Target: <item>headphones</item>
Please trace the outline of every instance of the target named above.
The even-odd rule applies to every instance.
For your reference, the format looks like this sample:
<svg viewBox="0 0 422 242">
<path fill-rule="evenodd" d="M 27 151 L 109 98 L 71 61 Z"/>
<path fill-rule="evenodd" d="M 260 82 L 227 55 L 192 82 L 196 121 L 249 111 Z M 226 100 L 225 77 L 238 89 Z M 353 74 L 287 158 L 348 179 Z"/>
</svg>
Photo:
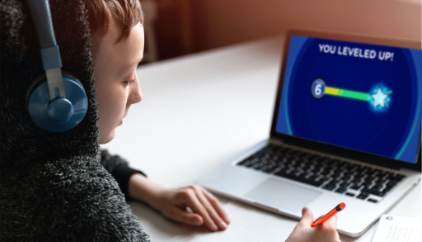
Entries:
<svg viewBox="0 0 422 242">
<path fill-rule="evenodd" d="M 61 59 L 53 28 L 49 4 L 48 0 L 27 0 L 30 11 L 37 33 L 39 41 L 41 45 L 41 55 L 43 66 L 45 73 L 34 80 L 27 92 L 27 106 L 30 116 L 37 126 L 45 130 L 53 132 L 61 132 L 71 129 L 80 123 L 86 114 L 88 107 L 88 99 L 84 89 L 80 81 L 68 73 L 62 71 Z"/>
</svg>

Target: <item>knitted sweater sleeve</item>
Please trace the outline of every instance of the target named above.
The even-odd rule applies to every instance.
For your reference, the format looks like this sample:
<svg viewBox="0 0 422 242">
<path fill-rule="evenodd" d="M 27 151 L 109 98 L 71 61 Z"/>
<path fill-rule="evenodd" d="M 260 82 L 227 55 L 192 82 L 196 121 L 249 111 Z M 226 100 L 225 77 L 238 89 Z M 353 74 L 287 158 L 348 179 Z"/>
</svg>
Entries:
<svg viewBox="0 0 422 242">
<path fill-rule="evenodd" d="M 127 199 L 129 198 L 128 190 L 129 180 L 131 176 L 136 173 L 141 174 L 145 176 L 147 175 L 141 171 L 134 169 L 130 168 L 126 160 L 117 155 L 111 155 L 108 151 L 103 149 L 101 152 L 101 163 L 108 172 L 115 178 L 118 183 L 121 190 Z"/>
<path fill-rule="evenodd" d="M 55 159 L 44 162 L 36 162 L 26 165 L 24 170 L 10 160 L 10 164 L 2 167 L 0 179 L 0 190 L 2 195 L 0 199 L 0 217 L 1 224 L 0 241 L 134 241 L 149 241 L 148 235 L 144 232 L 137 218 L 126 203 L 116 181 L 111 175 L 100 163 L 88 157 L 77 156 L 63 159 Z"/>
</svg>

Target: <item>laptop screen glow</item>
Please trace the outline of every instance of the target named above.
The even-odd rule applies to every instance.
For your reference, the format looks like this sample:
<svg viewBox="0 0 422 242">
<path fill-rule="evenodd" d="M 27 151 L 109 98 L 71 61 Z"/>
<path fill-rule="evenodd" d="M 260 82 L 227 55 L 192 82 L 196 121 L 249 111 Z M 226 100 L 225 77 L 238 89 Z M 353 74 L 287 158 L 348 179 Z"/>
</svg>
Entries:
<svg viewBox="0 0 422 242">
<path fill-rule="evenodd" d="M 400 48 L 322 39 L 299 36 L 291 36 L 283 87 L 276 127 L 277 132 L 373 154 L 411 163 L 416 163 L 421 130 L 422 104 L 422 50 Z"/>
</svg>

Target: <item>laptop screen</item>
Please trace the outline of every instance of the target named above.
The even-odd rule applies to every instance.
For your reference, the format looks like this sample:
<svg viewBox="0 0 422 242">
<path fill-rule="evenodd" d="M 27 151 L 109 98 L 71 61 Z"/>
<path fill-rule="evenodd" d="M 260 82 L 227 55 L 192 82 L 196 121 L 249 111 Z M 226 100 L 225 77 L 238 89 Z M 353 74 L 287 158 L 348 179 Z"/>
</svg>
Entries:
<svg viewBox="0 0 422 242">
<path fill-rule="evenodd" d="M 421 131 L 422 103 L 422 50 L 410 49 L 306 37 L 292 35 L 290 41 L 282 91 L 276 124 L 276 132 L 368 153 L 415 164 L 417 158 Z"/>
</svg>

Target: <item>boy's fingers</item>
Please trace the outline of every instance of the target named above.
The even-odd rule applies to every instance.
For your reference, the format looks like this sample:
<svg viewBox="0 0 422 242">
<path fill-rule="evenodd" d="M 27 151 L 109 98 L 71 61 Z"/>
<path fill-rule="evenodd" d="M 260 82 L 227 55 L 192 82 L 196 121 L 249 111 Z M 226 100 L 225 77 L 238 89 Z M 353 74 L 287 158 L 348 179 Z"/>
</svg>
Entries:
<svg viewBox="0 0 422 242">
<path fill-rule="evenodd" d="M 312 212 L 309 208 L 305 207 L 302 210 L 302 217 L 300 221 L 301 224 L 307 225 L 311 225 L 313 221 L 313 216 Z"/>
<path fill-rule="evenodd" d="M 196 194 L 199 200 L 205 208 L 215 224 L 222 230 L 225 230 L 227 227 L 227 225 L 219 215 L 216 211 L 214 207 L 213 207 L 205 196 L 202 189 L 201 190 L 197 190 L 197 192 Z"/>
<path fill-rule="evenodd" d="M 227 215 L 217 198 L 209 192 L 206 189 L 202 188 L 205 196 L 217 212 L 222 219 L 224 220 L 227 225 L 228 223 L 229 225 L 230 221 Z"/>
<path fill-rule="evenodd" d="M 337 215 L 334 216 L 325 222 L 323 224 L 324 227 L 331 228 L 336 228 L 337 224 L 338 217 L 337 216 Z"/>
<path fill-rule="evenodd" d="M 213 222 L 208 213 L 204 207 L 199 201 L 194 191 L 193 193 L 189 193 L 188 197 L 186 197 L 186 201 L 184 201 L 191 209 L 193 212 L 199 214 L 203 219 L 206 226 L 213 231 L 217 231 L 218 229 L 217 225 Z"/>
<path fill-rule="evenodd" d="M 202 217 L 197 214 L 184 211 L 181 209 L 177 207 L 173 207 L 173 210 L 171 211 L 169 216 L 174 220 L 185 223 L 190 225 L 199 226 L 203 224 L 203 220 Z"/>
</svg>

